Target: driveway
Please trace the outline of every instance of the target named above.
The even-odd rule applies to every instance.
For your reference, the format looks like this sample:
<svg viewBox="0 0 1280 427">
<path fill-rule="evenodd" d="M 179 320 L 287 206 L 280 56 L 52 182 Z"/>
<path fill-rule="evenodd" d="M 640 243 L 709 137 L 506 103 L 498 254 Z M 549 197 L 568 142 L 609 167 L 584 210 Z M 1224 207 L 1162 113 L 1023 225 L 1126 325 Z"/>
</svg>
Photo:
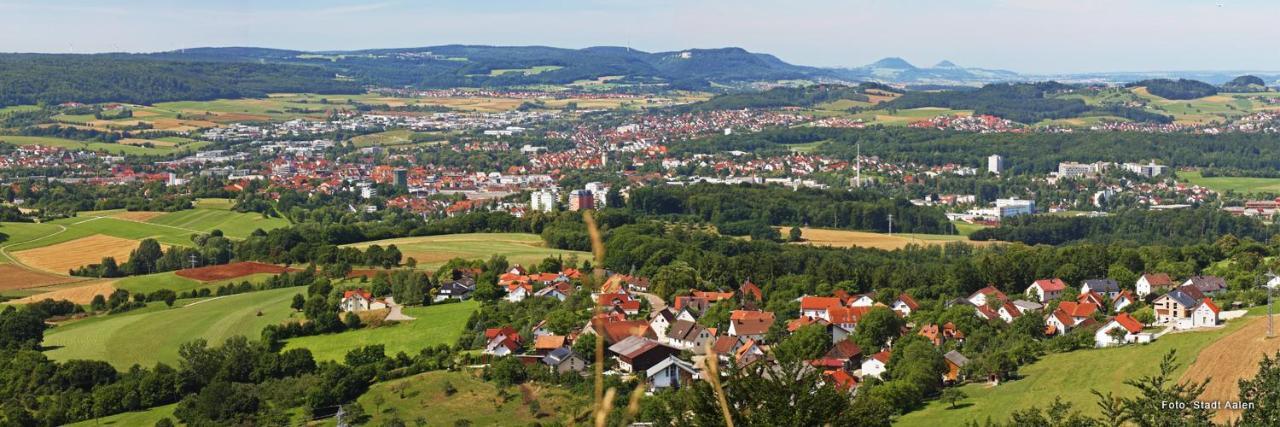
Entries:
<svg viewBox="0 0 1280 427">
<path fill-rule="evenodd" d="M 402 306 L 396 303 L 393 297 L 387 297 L 386 300 L 389 310 L 388 315 L 383 319 L 387 321 L 406 321 L 415 320 L 415 318 L 410 316 L 404 315 L 402 312 Z"/>
<path fill-rule="evenodd" d="M 667 305 L 664 300 L 656 295 L 644 292 L 632 291 L 633 294 L 639 295 L 645 298 L 649 303 L 653 312 L 661 311 L 662 309 L 666 308 Z"/>
</svg>

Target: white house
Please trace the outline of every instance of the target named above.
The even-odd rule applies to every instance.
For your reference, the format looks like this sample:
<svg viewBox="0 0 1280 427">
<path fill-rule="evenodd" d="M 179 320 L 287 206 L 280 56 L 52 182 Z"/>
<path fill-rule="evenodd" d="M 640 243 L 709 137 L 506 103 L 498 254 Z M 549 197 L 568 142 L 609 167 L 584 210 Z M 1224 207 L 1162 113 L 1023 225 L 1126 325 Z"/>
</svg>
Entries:
<svg viewBox="0 0 1280 427">
<path fill-rule="evenodd" d="M 1134 303 L 1134 298 L 1132 294 L 1127 290 L 1123 291 L 1113 299 L 1112 305 L 1115 312 L 1120 312 L 1126 307 Z"/>
<path fill-rule="evenodd" d="M 1171 288 L 1175 285 L 1168 274 L 1162 273 L 1145 273 L 1135 282 L 1135 290 L 1138 297 L 1144 297 L 1158 290 Z"/>
<path fill-rule="evenodd" d="M 704 348 L 705 345 L 712 337 L 708 329 L 694 322 L 682 320 L 678 320 L 672 323 L 664 337 L 664 343 L 672 347 L 682 350 L 694 350 Z"/>
<path fill-rule="evenodd" d="M 659 311 L 653 313 L 649 322 L 650 327 L 658 337 L 665 337 L 669 326 L 676 320 L 676 316 L 672 314 L 669 307 L 666 307 Z"/>
<path fill-rule="evenodd" d="M 527 283 L 512 283 L 507 286 L 507 294 L 505 298 L 508 302 L 517 303 L 532 295 L 532 286 Z"/>
<path fill-rule="evenodd" d="M 847 300 L 847 306 L 852 307 L 869 307 L 874 305 L 875 303 L 874 299 L 868 294 L 861 294 L 852 296 Z"/>
<path fill-rule="evenodd" d="M 862 376 L 871 376 L 877 378 L 881 378 L 882 374 L 887 370 L 887 364 L 890 358 L 890 351 L 881 351 L 864 360 L 861 365 L 861 370 Z"/>
<path fill-rule="evenodd" d="M 912 297 L 904 293 L 897 298 L 890 307 L 894 311 L 900 313 L 903 317 L 907 317 L 911 315 L 911 313 L 918 309 L 919 305 Z"/>
<path fill-rule="evenodd" d="M 371 293 L 362 289 L 344 291 L 343 297 L 339 304 L 340 309 L 345 312 L 353 312 L 382 309 L 387 308 L 386 304 L 382 301 L 373 299 Z"/>
<path fill-rule="evenodd" d="M 1146 334 L 1142 333 L 1142 324 L 1127 313 L 1120 313 L 1111 319 L 1095 332 L 1095 343 L 1096 347 L 1104 347 L 1129 343 L 1144 343 L 1149 342 L 1153 339 L 1151 334 Z M 1124 335 L 1118 340 L 1112 336 L 1114 330 L 1124 330 Z"/>
<path fill-rule="evenodd" d="M 987 303 L 987 298 L 992 297 L 1002 301 L 1008 300 L 1005 294 L 997 289 L 993 286 L 988 286 L 975 292 L 966 299 L 975 306 L 985 306 Z"/>
<path fill-rule="evenodd" d="M 1191 317 L 1191 323 L 1192 327 L 1208 327 L 1218 325 L 1220 309 L 1216 306 L 1210 298 L 1205 298 L 1193 311 Z"/>
<path fill-rule="evenodd" d="M 1111 299 L 1115 299 L 1120 294 L 1120 289 L 1118 283 L 1113 279 L 1106 278 L 1104 279 L 1095 279 L 1085 280 L 1081 287 L 1080 293 L 1085 294 L 1092 291 Z"/>
<path fill-rule="evenodd" d="M 1033 298 L 1042 304 L 1057 298 L 1062 295 L 1066 288 L 1065 284 L 1061 279 L 1055 278 L 1050 279 L 1041 279 L 1034 281 L 1027 289 L 1025 294 Z"/>
<path fill-rule="evenodd" d="M 680 359 L 674 355 L 670 355 L 665 359 L 655 364 L 646 370 L 646 380 L 650 391 L 654 391 L 667 388 L 678 388 L 687 384 L 691 384 L 697 377 L 697 373 L 691 364 Z"/>
</svg>

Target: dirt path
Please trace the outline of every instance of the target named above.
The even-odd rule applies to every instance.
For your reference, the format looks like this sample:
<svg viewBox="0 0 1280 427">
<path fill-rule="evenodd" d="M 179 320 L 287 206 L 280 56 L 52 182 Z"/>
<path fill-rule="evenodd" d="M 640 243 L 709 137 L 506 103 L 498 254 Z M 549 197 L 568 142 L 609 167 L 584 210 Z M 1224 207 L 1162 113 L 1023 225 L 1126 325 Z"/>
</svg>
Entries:
<svg viewBox="0 0 1280 427">
<path fill-rule="evenodd" d="M 1182 377 L 1183 381 L 1198 381 L 1210 380 L 1200 401 L 1233 401 L 1239 398 L 1238 380 L 1256 375 L 1258 364 L 1264 354 L 1274 354 L 1280 350 L 1280 338 L 1267 339 L 1267 320 L 1265 315 L 1250 319 L 1244 318 L 1235 321 L 1250 322 L 1242 328 L 1211 344 L 1199 353 Z M 1231 410 L 1223 410 L 1216 413 L 1214 421 L 1218 423 L 1224 423 L 1239 416 L 1239 411 Z"/>
</svg>

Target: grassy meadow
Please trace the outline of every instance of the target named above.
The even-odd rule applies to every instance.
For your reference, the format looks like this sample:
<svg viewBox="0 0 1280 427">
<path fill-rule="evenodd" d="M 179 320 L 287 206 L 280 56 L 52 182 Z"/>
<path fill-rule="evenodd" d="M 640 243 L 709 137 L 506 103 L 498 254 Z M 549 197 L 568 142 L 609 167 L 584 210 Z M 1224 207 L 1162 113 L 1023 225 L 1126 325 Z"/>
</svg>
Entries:
<svg viewBox="0 0 1280 427">
<path fill-rule="evenodd" d="M 386 425 L 387 421 L 396 418 L 411 426 L 419 418 L 426 420 L 428 425 L 455 425 L 459 421 L 465 420 L 476 426 L 503 425 L 554 425 L 573 422 L 576 414 L 584 414 L 590 402 L 589 397 L 575 395 L 563 388 L 532 384 L 509 389 L 510 398 L 499 397 L 499 388 L 491 382 L 484 381 L 472 372 L 435 371 L 376 384 L 357 401 L 372 418 L 368 425 Z M 537 402 L 539 411 L 534 412 L 526 401 L 525 395 Z M 452 385 L 456 391 L 451 395 L 445 393 L 445 383 Z"/>
<path fill-rule="evenodd" d="M 317 360 L 342 360 L 348 351 L 371 344 L 383 344 L 388 355 L 394 355 L 401 351 L 411 355 L 416 354 L 423 348 L 443 344 L 453 345 L 460 336 L 471 313 L 478 309 L 479 303 L 472 300 L 460 303 L 436 305 L 423 307 L 407 307 L 403 309 L 403 314 L 416 318 L 414 320 L 391 325 L 332 334 L 294 338 L 288 340 L 285 349 L 298 348 L 309 348 Z"/>
<path fill-rule="evenodd" d="M 971 422 L 983 423 L 988 419 L 1005 422 L 1011 411 L 1037 406 L 1044 408 L 1057 396 L 1074 405 L 1074 409 L 1088 415 L 1099 415 L 1096 399 L 1090 391 L 1112 392 L 1121 396 L 1134 395 L 1135 389 L 1124 384 L 1125 380 L 1156 373 L 1162 357 L 1171 350 L 1175 350 L 1180 376 L 1203 349 L 1246 324 L 1245 319 L 1237 319 L 1218 329 L 1167 334 L 1150 344 L 1084 350 L 1046 355 L 1038 361 L 1019 369 L 1020 378 L 991 388 L 986 382 L 964 385 L 959 388 L 970 397 L 960 402 L 956 409 L 950 409 L 950 404 L 940 401 L 930 402 L 922 409 L 907 414 L 895 420 L 895 426 L 936 426 L 941 419 L 951 420 L 956 425 Z"/>
<path fill-rule="evenodd" d="M 1267 193 L 1280 194 L 1280 178 L 1231 177 L 1203 177 L 1199 171 L 1178 171 L 1178 176 L 1193 184 L 1203 186 L 1219 192 L 1231 192 L 1247 194 L 1252 193 Z"/>
<path fill-rule="evenodd" d="M 182 300 L 167 308 L 163 302 L 149 303 L 146 308 L 111 316 L 96 316 L 54 327 L 46 331 L 43 346 L 50 349 L 44 353 L 52 359 L 63 361 L 73 359 L 91 359 L 107 361 L 119 369 L 125 369 L 136 363 L 147 367 L 159 362 L 174 364 L 178 361 L 178 349 L 181 344 L 200 338 L 207 340 L 211 345 L 218 345 L 231 336 L 242 335 L 257 341 L 263 327 L 301 316 L 288 307 L 294 294 L 306 292 L 303 287 L 278 289 L 196 300 Z"/>
</svg>

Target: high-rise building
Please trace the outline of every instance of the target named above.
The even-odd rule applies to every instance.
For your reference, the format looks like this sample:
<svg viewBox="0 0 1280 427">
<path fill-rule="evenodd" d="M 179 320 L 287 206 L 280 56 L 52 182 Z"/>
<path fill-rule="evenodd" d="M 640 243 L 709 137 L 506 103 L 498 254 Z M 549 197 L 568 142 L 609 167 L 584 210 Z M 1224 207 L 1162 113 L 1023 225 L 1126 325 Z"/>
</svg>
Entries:
<svg viewBox="0 0 1280 427">
<path fill-rule="evenodd" d="M 394 183 L 395 187 L 400 188 L 408 188 L 408 173 L 407 169 L 403 168 L 398 168 L 393 171 L 394 177 Z"/>
<path fill-rule="evenodd" d="M 569 209 L 572 211 L 576 211 L 595 208 L 594 198 L 592 192 L 584 189 L 585 190 L 575 190 L 569 194 Z"/>
<path fill-rule="evenodd" d="M 531 192 L 530 208 L 532 211 L 551 212 L 554 208 L 558 198 L 558 191 L 554 188 Z"/>
<path fill-rule="evenodd" d="M 1006 169 L 1005 160 L 1003 156 L 997 154 L 993 154 L 987 158 L 987 168 L 990 173 L 1000 174 Z"/>
</svg>

